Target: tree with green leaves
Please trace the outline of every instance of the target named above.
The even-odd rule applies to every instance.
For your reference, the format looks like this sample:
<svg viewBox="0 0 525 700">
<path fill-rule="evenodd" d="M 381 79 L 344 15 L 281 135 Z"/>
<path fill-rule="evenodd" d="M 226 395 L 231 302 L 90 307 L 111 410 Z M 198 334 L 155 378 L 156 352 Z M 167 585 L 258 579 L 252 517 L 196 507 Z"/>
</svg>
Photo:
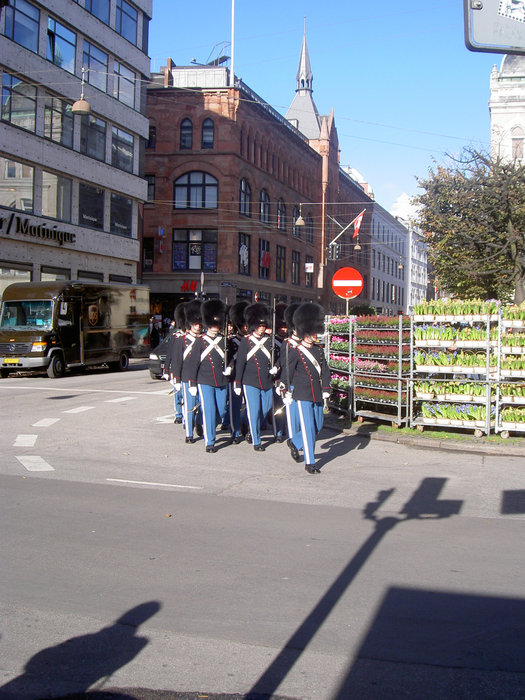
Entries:
<svg viewBox="0 0 525 700">
<path fill-rule="evenodd" d="M 512 300 L 518 304 L 525 300 L 525 166 L 518 163 L 495 159 L 472 149 L 465 149 L 459 159 L 453 161 L 450 167 L 437 166 L 429 171 L 428 178 L 419 180 L 418 184 L 425 191 L 414 200 L 419 207 L 418 224 L 424 232 L 429 245 L 429 261 L 436 271 L 439 287 L 461 298 L 479 297 L 500 299 L 506 302 Z"/>
</svg>

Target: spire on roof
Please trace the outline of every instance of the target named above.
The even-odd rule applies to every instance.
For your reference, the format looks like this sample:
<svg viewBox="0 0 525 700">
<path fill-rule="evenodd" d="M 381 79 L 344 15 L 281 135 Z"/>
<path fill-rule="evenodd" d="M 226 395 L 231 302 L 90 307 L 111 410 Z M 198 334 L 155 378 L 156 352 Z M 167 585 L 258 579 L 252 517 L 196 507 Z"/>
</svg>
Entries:
<svg viewBox="0 0 525 700">
<path fill-rule="evenodd" d="M 298 69 L 296 77 L 297 83 L 297 91 L 312 91 L 313 76 L 311 68 L 306 38 L 306 29 L 304 25 L 303 39 Z M 306 22 L 306 17 L 304 21 Z"/>
<path fill-rule="evenodd" d="M 320 122 L 318 110 L 313 100 L 312 94 L 313 90 L 312 84 L 313 78 L 306 39 L 306 29 L 304 28 L 303 38 L 299 63 L 296 79 L 297 81 L 296 93 L 291 105 L 286 115 L 287 119 L 306 136 L 310 139 L 315 139 L 319 138 L 320 128 Z"/>
</svg>

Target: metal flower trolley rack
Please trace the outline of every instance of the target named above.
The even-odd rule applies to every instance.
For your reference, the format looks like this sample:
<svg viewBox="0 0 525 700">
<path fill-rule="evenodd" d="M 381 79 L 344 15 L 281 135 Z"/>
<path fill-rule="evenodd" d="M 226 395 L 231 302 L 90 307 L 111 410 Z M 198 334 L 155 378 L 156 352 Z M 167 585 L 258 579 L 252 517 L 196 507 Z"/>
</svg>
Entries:
<svg viewBox="0 0 525 700">
<path fill-rule="evenodd" d="M 350 373 L 351 364 L 350 359 L 350 352 L 353 322 L 351 317 L 332 316 L 325 319 L 325 323 L 327 331 L 325 349 L 327 361 L 331 372 L 331 390 L 330 397 L 327 403 L 328 407 L 345 414 L 349 414 L 352 403 L 351 397 L 353 388 Z"/>
<path fill-rule="evenodd" d="M 506 307 L 501 313 L 497 343 L 497 374 L 496 399 L 495 432 L 500 433 L 502 438 L 508 438 L 511 432 L 525 433 L 525 319 L 516 307 Z"/>
<path fill-rule="evenodd" d="M 394 428 L 404 424 L 408 424 L 408 382 L 409 372 L 410 330 L 408 317 L 368 316 L 361 316 L 356 318 L 353 324 L 351 371 L 353 386 L 352 411 L 360 423 L 366 418 L 390 422 Z"/>
</svg>

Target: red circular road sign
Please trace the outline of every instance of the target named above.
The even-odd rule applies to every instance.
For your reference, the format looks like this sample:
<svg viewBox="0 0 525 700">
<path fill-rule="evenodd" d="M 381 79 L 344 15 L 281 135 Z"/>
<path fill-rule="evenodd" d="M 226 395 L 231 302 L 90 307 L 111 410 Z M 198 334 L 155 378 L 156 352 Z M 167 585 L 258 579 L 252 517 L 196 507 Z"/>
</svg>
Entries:
<svg viewBox="0 0 525 700">
<path fill-rule="evenodd" d="M 356 269 L 349 267 L 345 267 L 336 271 L 332 279 L 332 288 L 335 294 L 340 297 L 346 299 L 350 299 L 358 296 L 363 291 L 363 277 Z"/>
</svg>

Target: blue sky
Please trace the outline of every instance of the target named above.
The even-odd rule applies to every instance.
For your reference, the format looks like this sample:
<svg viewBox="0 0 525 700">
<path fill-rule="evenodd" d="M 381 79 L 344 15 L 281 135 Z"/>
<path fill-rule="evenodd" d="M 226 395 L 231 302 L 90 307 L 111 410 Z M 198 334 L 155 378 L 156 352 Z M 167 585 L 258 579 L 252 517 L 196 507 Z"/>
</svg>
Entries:
<svg viewBox="0 0 525 700">
<path fill-rule="evenodd" d="M 490 122 L 488 109 L 490 72 L 494 64 L 500 67 L 502 55 L 472 52 L 464 46 L 463 0 L 418 3 L 414 0 L 362 2 L 303 0 L 267 0 L 263 3 L 235 0 L 235 73 L 278 111 L 285 115 L 295 93 L 295 81 L 302 39 L 304 17 L 313 76 L 314 98 L 320 114 L 328 114 L 333 107 L 341 151 L 341 164 L 356 168 L 372 187 L 377 201 L 389 211 L 402 195 L 414 196 L 418 191 L 417 178 L 426 176 L 434 161 L 446 162 L 446 154 L 458 153 L 464 145 L 489 150 Z M 153 0 L 153 19 L 151 23 L 149 52 L 152 71 L 158 71 L 169 56 L 177 65 L 188 65 L 193 57 L 202 64 L 214 57 L 231 35 L 231 0 L 202 0 L 192 3 L 180 3 L 175 0 Z"/>
</svg>

